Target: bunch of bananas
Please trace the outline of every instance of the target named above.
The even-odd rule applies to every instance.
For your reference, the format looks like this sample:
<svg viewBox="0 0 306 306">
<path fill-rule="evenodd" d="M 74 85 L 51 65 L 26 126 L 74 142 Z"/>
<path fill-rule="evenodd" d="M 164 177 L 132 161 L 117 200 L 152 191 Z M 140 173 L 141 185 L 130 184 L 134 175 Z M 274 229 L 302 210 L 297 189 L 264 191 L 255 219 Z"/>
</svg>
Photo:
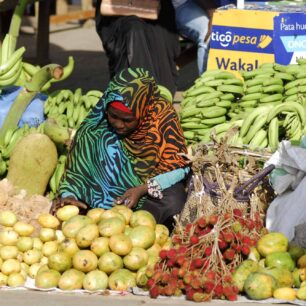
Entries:
<svg viewBox="0 0 306 306">
<path fill-rule="evenodd" d="M 65 165 L 67 157 L 67 155 L 63 154 L 59 156 L 57 165 L 55 170 L 49 181 L 49 185 L 50 189 L 49 198 L 52 199 L 56 196 L 60 183 L 60 182 L 65 171 Z"/>
<path fill-rule="evenodd" d="M 23 86 L 27 83 L 26 82 L 30 81 L 33 77 L 41 68 L 40 66 L 31 64 L 32 63 L 23 62 L 22 65 L 22 69 L 20 74 L 18 78 L 15 83 L 15 85 L 19 86 Z M 68 77 L 70 76 L 73 71 L 74 67 L 74 58 L 70 55 L 68 59 L 68 63 L 63 69 L 63 74 L 61 78 L 59 79 L 55 79 L 53 78 L 44 85 L 42 89 L 43 92 L 47 91 L 53 83 L 58 82 L 64 80 Z"/>
<path fill-rule="evenodd" d="M 15 51 L 15 42 L 14 44 L 15 39 L 10 34 L 6 34 L 3 41 L 2 47 L 0 48 L 1 52 L 0 57 L 0 89 L 3 88 L 14 85 L 20 77 L 22 70 L 23 65 L 22 61 L 23 55 L 25 52 L 25 48 L 21 47 Z"/>
<path fill-rule="evenodd" d="M 184 131 L 184 137 L 190 141 L 205 141 L 209 139 L 209 135 L 212 128 L 223 123 L 228 119 L 226 117 L 228 112 L 232 107 L 233 102 L 238 98 L 242 96 L 244 91 L 242 80 L 238 78 L 233 74 L 229 72 L 217 70 L 211 70 L 203 73 L 200 78 L 198 78 L 193 86 L 183 93 L 184 98 L 181 104 L 180 118 L 182 127 Z M 218 136 L 220 136 L 227 130 L 229 125 L 227 124 L 216 129 Z"/>
<path fill-rule="evenodd" d="M 96 105 L 96 104 L 102 96 L 102 92 L 98 90 L 92 90 L 88 91 L 84 96 L 82 93 L 82 88 L 78 88 L 73 92 L 68 89 L 57 90 L 50 94 L 46 102 L 45 101 L 44 112 L 48 118 L 54 118 L 60 127 L 67 127 L 75 129 L 79 127 L 81 123 L 85 118 L 92 107 Z"/>
<path fill-rule="evenodd" d="M 306 103 L 306 59 L 298 59 L 298 64 L 283 65 L 271 63 L 262 64 L 257 70 L 241 71 L 241 78 L 230 77 L 229 72 L 219 71 L 208 71 L 196 80 L 194 85 L 184 93 L 184 98 L 182 102 L 181 123 L 185 136 L 189 143 L 201 141 L 208 142 L 213 129 L 220 139 L 228 129 L 235 125 L 241 130 L 232 137 L 231 143 L 238 145 L 244 144 L 254 148 L 268 148 L 272 151 L 276 150 L 280 140 L 287 139 L 298 142 L 304 134 L 306 117 L 305 109 Z M 215 108 L 225 95 L 231 105 L 224 114 L 225 118 L 223 122 L 214 121 L 214 125 L 210 126 L 204 123 L 202 119 L 207 112 L 210 117 L 216 119 L 221 115 Z M 227 88 L 227 86 L 236 86 L 233 88 Z M 228 91 L 221 91 L 225 87 Z M 215 111 L 214 117 L 210 114 Z M 205 102 L 199 102 L 204 98 Z"/>
<path fill-rule="evenodd" d="M 4 140 L 3 146 L 0 147 L 0 177 L 2 177 L 6 174 L 10 157 L 13 150 L 17 143 L 24 137 L 29 134 L 34 133 L 44 133 L 44 122 L 36 127 L 35 126 L 31 127 L 30 128 L 28 124 L 23 125 L 21 128 L 15 129 L 8 129 L 5 135 Z"/>
</svg>

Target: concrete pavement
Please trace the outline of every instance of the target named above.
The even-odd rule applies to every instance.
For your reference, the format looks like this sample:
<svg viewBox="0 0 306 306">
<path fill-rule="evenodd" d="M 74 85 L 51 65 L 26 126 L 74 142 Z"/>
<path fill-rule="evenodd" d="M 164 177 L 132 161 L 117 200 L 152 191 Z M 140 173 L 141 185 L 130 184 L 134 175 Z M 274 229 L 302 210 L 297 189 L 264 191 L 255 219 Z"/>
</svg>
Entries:
<svg viewBox="0 0 306 306">
<path fill-rule="evenodd" d="M 165 298 L 152 299 L 146 296 L 137 296 L 130 294 L 123 296 L 110 296 L 79 294 L 46 292 L 13 290 L 0 290 L 0 306 L 57 306 L 78 306 L 76 305 L 85 306 L 138 306 L 187 306 L 198 305 L 194 302 L 176 298 L 171 298 L 163 297 Z M 210 306 L 214 306 L 218 305 L 223 306 L 228 306 L 233 305 L 233 302 L 218 300 L 214 300 L 210 302 L 204 302 L 200 305 Z M 236 305 L 243 306 L 255 306 L 259 304 L 255 302 L 237 302 Z M 266 306 L 271 306 L 271 303 L 265 303 Z"/>
</svg>

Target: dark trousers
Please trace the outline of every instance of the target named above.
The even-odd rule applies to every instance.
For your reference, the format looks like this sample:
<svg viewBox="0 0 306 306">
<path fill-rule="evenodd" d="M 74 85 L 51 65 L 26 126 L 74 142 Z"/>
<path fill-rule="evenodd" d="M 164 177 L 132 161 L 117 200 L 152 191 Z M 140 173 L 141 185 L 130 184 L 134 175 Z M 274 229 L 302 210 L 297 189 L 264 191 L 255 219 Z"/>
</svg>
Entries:
<svg viewBox="0 0 306 306">
<path fill-rule="evenodd" d="M 153 214 L 155 218 L 157 223 L 166 225 L 171 232 L 174 225 L 174 221 L 173 217 L 181 212 L 185 204 L 187 198 L 187 194 L 185 190 L 185 182 L 181 181 L 167 189 L 163 190 L 163 199 L 156 199 L 148 196 L 144 204 L 141 209 L 146 210 Z"/>
</svg>

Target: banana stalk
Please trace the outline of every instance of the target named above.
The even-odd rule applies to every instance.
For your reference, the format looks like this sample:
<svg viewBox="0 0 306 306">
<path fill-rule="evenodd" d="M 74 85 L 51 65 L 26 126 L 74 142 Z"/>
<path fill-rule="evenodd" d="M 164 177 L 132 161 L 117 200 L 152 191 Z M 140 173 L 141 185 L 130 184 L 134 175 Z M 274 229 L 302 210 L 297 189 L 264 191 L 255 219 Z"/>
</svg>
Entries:
<svg viewBox="0 0 306 306">
<path fill-rule="evenodd" d="M 22 19 L 26 7 L 30 2 L 30 0 L 19 0 L 14 10 L 10 24 L 9 30 L 8 33 L 15 37 L 18 37 L 20 30 Z"/>
<path fill-rule="evenodd" d="M 51 64 L 43 67 L 35 74 L 31 80 L 27 82 L 15 100 L 10 109 L 0 130 L 0 145 L 3 145 L 5 136 L 8 129 L 16 129 L 19 121 L 22 115 L 35 96 L 48 81 L 52 78 L 57 79 L 61 77 L 63 72 L 63 68 L 56 64 Z"/>
</svg>

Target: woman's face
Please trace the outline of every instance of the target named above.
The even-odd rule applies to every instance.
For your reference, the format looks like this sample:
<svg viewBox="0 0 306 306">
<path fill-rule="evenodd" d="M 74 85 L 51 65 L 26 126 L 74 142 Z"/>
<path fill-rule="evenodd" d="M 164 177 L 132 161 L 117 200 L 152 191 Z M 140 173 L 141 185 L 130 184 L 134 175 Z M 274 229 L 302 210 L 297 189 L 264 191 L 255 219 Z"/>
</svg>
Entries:
<svg viewBox="0 0 306 306">
<path fill-rule="evenodd" d="M 110 125 L 114 128 L 116 133 L 121 136 L 126 136 L 130 134 L 137 128 L 138 124 L 138 120 L 133 114 L 129 114 L 125 112 L 115 108 L 109 105 L 107 113 L 107 118 Z"/>
</svg>

